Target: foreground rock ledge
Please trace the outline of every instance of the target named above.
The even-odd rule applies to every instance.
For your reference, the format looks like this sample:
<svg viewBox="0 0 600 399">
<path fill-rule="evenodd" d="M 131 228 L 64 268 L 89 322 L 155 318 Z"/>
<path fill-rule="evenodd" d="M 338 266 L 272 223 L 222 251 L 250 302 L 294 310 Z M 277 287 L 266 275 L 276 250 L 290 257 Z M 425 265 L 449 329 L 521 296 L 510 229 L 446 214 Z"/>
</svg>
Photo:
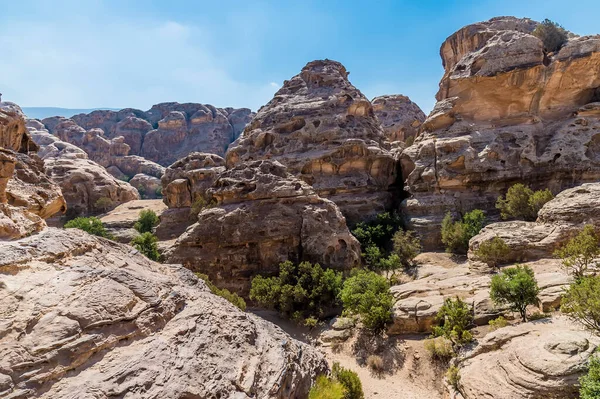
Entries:
<svg viewBox="0 0 600 399">
<path fill-rule="evenodd" d="M 150 261 L 131 248 L 72 229 L 64 230 L 50 228 L 37 235 L 12 242 L 0 243 L 0 295 L 3 299 L 0 309 L 0 398 L 107 398 L 111 397 L 166 398 L 305 398 L 315 376 L 327 369 L 324 357 L 311 347 L 294 340 L 273 324 L 239 310 L 223 299 L 215 296 L 189 271 L 178 265 L 163 265 Z"/>
</svg>

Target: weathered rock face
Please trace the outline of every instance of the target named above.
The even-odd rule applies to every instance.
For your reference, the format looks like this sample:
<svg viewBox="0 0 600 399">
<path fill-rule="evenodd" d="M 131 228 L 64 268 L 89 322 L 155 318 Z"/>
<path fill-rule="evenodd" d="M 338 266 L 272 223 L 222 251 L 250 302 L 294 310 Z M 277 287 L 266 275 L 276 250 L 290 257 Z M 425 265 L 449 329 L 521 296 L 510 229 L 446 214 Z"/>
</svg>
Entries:
<svg viewBox="0 0 600 399">
<path fill-rule="evenodd" d="M 21 110 L 16 104 L 1 101 L 0 106 L 0 239 L 10 239 L 19 238 L 40 230 L 46 226 L 44 219 L 65 210 L 66 204 L 59 187 L 51 181 L 43 172 L 43 163 L 35 153 L 38 149 L 37 145 L 32 141 L 25 127 L 24 115 Z"/>
<path fill-rule="evenodd" d="M 545 54 L 540 40 L 530 34 L 537 23 L 510 17 L 503 17 L 465 27 L 447 39 L 441 50 L 445 72 L 437 95 L 438 103 L 421 128 L 422 132 L 414 145 L 402 151 L 401 163 L 406 189 L 413 195 L 403 205 L 410 226 L 420 233 L 427 248 L 439 246 L 439 224 L 446 212 L 461 213 L 477 208 L 487 211 L 493 217 L 495 213 L 494 203 L 513 183 L 522 181 L 536 188 L 550 188 L 555 193 L 578 184 L 600 180 L 600 99 L 597 94 L 600 77 L 595 71 L 600 67 L 600 36 L 571 37 L 561 50 L 553 54 Z"/>
<path fill-rule="evenodd" d="M 489 334 L 479 341 L 477 346 L 465 355 L 464 359 L 460 362 L 460 390 L 464 399 L 486 398 L 503 399 L 559 398 L 576 397 L 578 378 L 585 373 L 585 366 L 600 342 L 599 338 L 581 329 L 563 317 L 556 316 L 551 319 L 525 323 L 516 326 L 504 327 Z"/>
<path fill-rule="evenodd" d="M 335 204 L 328 200 L 320 198 L 309 185 L 287 173 L 286 168 L 277 162 L 269 161 L 256 161 L 237 166 L 219 174 L 207 193 L 217 204 L 213 207 L 206 208 L 197 216 L 198 222 L 189 227 L 166 254 L 168 262 L 181 263 L 193 270 L 207 274 L 215 284 L 243 294 L 248 294 L 251 277 L 257 274 L 275 274 L 279 269 L 279 264 L 285 260 L 319 262 L 322 266 L 345 270 L 358 265 L 360 261 L 359 243 L 349 232 L 344 218 Z"/>
<path fill-rule="evenodd" d="M 316 375 L 328 370 L 324 357 L 313 348 L 295 340 L 274 325 L 254 315 L 242 312 L 225 300 L 212 294 L 192 273 L 179 265 L 165 265 L 152 262 L 129 247 L 92 236 L 75 229 L 61 230 L 52 228 L 14 243 L 0 242 L 0 269 L 4 294 L 0 317 L 0 396 L 15 398 L 135 397 L 140 398 L 305 398 Z"/>
<path fill-rule="evenodd" d="M 374 112 L 380 122 L 387 140 L 391 142 L 398 141 L 406 142 L 410 138 L 414 139 L 418 132 L 419 128 L 426 118 L 426 116 L 417 104 L 411 101 L 408 97 L 401 95 L 387 95 L 374 98 L 372 101 Z"/>
<path fill-rule="evenodd" d="M 150 210 L 156 213 L 159 218 L 167 208 L 162 200 L 155 199 L 153 200 L 136 200 L 125 203 L 118 206 L 114 209 L 101 216 L 100 219 L 108 232 L 114 237 L 114 240 L 123 243 L 130 243 L 139 233 L 134 228 L 135 223 L 138 221 L 140 212 L 144 210 Z"/>
<path fill-rule="evenodd" d="M 295 76 L 284 84 L 271 101 L 259 110 L 237 141 L 231 145 L 226 155 L 227 167 L 254 160 L 263 159 L 275 160 L 287 166 L 290 172 L 311 185 L 320 196 L 330 199 L 338 205 L 350 223 L 371 218 L 374 214 L 390 208 L 393 199 L 389 187 L 394 183 L 396 170 L 393 156 L 382 146 L 384 135 L 371 104 L 348 80 L 348 72 L 339 62 L 325 60 L 310 62 Z"/>
<path fill-rule="evenodd" d="M 128 201 L 139 199 L 138 191 L 128 183 L 117 179 L 107 172 L 102 166 L 90 160 L 85 152 L 74 145 L 65 142 L 50 134 L 39 121 L 29 120 L 27 126 L 30 135 L 40 148 L 39 153 L 44 160 L 45 175 L 44 168 L 40 168 L 40 176 L 47 175 L 60 186 L 67 204 L 70 214 L 75 215 L 95 214 Z"/>
<path fill-rule="evenodd" d="M 494 223 L 487 226 L 476 236 L 471 238 L 469 256 L 474 266 L 478 266 L 474 251 L 484 242 L 500 236 L 511 249 L 506 261 L 514 261 L 533 260 L 552 257 L 555 250 L 584 228 L 585 224 L 591 224 L 600 230 L 600 183 L 588 183 L 561 192 L 552 200 L 545 204 L 538 214 L 537 222 L 511 221 Z"/>
</svg>

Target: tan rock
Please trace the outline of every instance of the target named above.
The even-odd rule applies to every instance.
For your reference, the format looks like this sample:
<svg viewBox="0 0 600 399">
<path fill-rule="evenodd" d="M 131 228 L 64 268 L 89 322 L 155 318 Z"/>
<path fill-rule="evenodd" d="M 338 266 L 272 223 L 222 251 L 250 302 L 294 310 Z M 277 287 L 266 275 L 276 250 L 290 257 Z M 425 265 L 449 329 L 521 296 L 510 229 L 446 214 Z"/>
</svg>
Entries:
<svg viewBox="0 0 600 399">
<path fill-rule="evenodd" d="M 130 243 L 133 238 L 139 234 L 134 228 L 135 223 L 137 222 L 141 211 L 146 210 L 151 210 L 160 218 L 163 213 L 167 208 L 161 199 L 154 199 L 152 200 L 135 200 L 127 202 L 118 206 L 114 209 L 100 217 L 100 219 L 107 230 L 114 238 L 117 242 Z"/>
<path fill-rule="evenodd" d="M 401 95 L 388 95 L 376 97 L 372 100 L 373 110 L 383 129 L 386 139 L 391 142 L 399 141 L 405 142 L 410 138 L 414 139 L 418 132 L 421 125 L 425 120 L 426 116 L 417 104 L 411 101 L 408 97 Z"/>
</svg>

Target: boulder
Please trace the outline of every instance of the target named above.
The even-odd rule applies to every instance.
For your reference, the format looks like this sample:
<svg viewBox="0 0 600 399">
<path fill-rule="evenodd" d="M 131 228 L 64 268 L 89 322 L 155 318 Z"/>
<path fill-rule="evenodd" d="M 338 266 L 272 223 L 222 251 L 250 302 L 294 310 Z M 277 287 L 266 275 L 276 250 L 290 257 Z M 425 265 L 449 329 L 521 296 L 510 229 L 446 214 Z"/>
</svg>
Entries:
<svg viewBox="0 0 600 399">
<path fill-rule="evenodd" d="M 291 173 L 311 185 L 319 195 L 335 202 L 350 223 L 372 218 L 378 213 L 391 208 L 392 202 L 391 185 L 395 182 L 396 170 L 394 158 L 383 144 L 385 136 L 369 100 L 348 81 L 348 73 L 341 63 L 327 60 L 309 62 L 299 74 L 287 81 L 270 102 L 262 107 L 246 128 L 238 140 L 231 145 L 226 155 L 226 162 L 229 167 L 254 160 L 265 159 L 275 160 L 286 166 Z"/>
<path fill-rule="evenodd" d="M 391 142 L 399 141 L 405 142 L 409 139 L 414 140 L 418 132 L 421 125 L 425 120 L 426 116 L 417 104 L 411 101 L 407 96 L 399 95 L 387 95 L 377 97 L 372 100 L 373 110 L 383 129 L 386 139 Z"/>
<path fill-rule="evenodd" d="M 168 262 L 181 263 L 192 270 L 206 274 L 217 285 L 245 295 L 249 292 L 251 278 L 257 274 L 273 275 L 278 272 L 280 263 L 287 260 L 317 262 L 323 266 L 343 270 L 348 270 L 360 264 L 359 242 L 350 234 L 342 214 L 334 203 L 318 196 L 310 186 L 287 172 L 284 166 L 274 161 L 254 161 L 234 167 L 219 174 L 206 193 L 211 199 L 200 211 L 196 222 L 183 233 L 165 255 Z"/>
<path fill-rule="evenodd" d="M 130 247 L 93 236 L 79 230 L 46 228 L 42 233 L 21 240 L 17 243 L 0 242 L 0 273 L 2 277 L 3 305 L 0 310 L 0 396 L 15 398 L 135 397 L 140 398 L 306 398 L 315 376 L 328 371 L 324 356 L 314 348 L 293 339 L 276 326 L 252 314 L 243 312 L 224 299 L 213 295 L 204 283 L 180 265 L 166 265 L 152 262 Z"/>
<path fill-rule="evenodd" d="M 130 243 L 135 236 L 140 235 L 134 228 L 135 223 L 137 222 L 141 211 L 146 210 L 150 210 L 156 213 L 159 218 L 167 208 L 163 201 L 158 199 L 151 200 L 133 200 L 120 205 L 100 217 L 100 219 L 108 232 L 114 237 L 114 240 L 123 243 Z"/>
</svg>

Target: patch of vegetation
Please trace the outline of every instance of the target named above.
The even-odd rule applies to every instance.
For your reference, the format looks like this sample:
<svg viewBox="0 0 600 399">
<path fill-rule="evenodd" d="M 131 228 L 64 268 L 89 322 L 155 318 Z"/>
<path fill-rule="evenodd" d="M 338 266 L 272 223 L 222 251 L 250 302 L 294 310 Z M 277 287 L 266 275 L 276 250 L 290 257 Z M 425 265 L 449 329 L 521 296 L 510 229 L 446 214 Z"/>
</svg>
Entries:
<svg viewBox="0 0 600 399">
<path fill-rule="evenodd" d="M 136 188 L 139 194 L 141 199 L 146 199 L 147 197 L 146 189 L 142 185 L 138 185 Z"/>
<path fill-rule="evenodd" d="M 467 303 L 458 297 L 454 299 L 450 298 L 446 298 L 442 306 L 436 316 L 436 322 L 438 325 L 433 328 L 432 333 L 433 337 L 444 337 L 452 341 L 453 343 L 458 345 L 470 342 L 473 338 L 471 333 L 468 330 L 473 321 L 473 315 L 472 310 Z"/>
<path fill-rule="evenodd" d="M 580 399 L 596 399 L 600 398 L 600 359 L 596 353 L 589 359 L 588 368 L 587 374 L 583 376 L 579 379 L 580 387 L 579 394 L 580 392 Z"/>
<path fill-rule="evenodd" d="M 455 353 L 452 341 L 445 337 L 441 336 L 439 337 L 431 338 L 424 340 L 424 346 L 427 351 L 433 359 L 445 362 L 452 358 Z"/>
<path fill-rule="evenodd" d="M 162 187 L 157 187 L 155 191 L 155 197 L 161 199 L 159 198 L 163 198 L 162 189 Z"/>
<path fill-rule="evenodd" d="M 410 136 L 406 139 L 405 144 L 405 146 L 408 147 L 412 146 L 414 143 L 415 138 L 414 136 Z"/>
<path fill-rule="evenodd" d="M 592 225 L 586 225 L 582 231 L 554 253 L 554 255 L 562 259 L 563 267 L 577 279 L 582 278 L 591 267 L 599 266 L 597 259 L 600 255 L 600 238 Z"/>
<path fill-rule="evenodd" d="M 500 210 L 502 219 L 516 219 L 530 221 L 535 221 L 539 211 L 543 205 L 554 198 L 553 194 L 548 189 L 535 191 L 535 192 L 523 184 L 518 183 L 513 185 L 509 188 L 505 197 L 499 197 L 496 203 L 496 208 Z"/>
<path fill-rule="evenodd" d="M 447 252 L 457 254 L 466 254 L 469 246 L 469 241 L 473 236 L 477 235 L 484 225 L 485 221 L 485 216 L 483 211 L 477 209 L 465 214 L 460 221 L 453 221 L 452 215 L 448 212 L 443 219 L 441 228 L 442 242 L 445 244 Z"/>
<path fill-rule="evenodd" d="M 245 311 L 246 309 L 246 303 L 243 298 L 242 298 L 235 293 L 231 293 L 228 289 L 221 289 L 216 286 L 210 280 L 206 274 L 196 273 L 196 276 L 204 281 L 212 293 L 225 299 L 240 309 L 240 310 Z"/>
<path fill-rule="evenodd" d="M 353 275 L 344 282 L 340 297 L 346 314 L 355 314 L 360 315 L 363 325 L 374 333 L 380 333 L 385 329 L 387 324 L 391 321 L 393 301 L 393 297 L 389 291 L 389 284 L 386 278 L 374 272 L 366 270 L 358 270 L 353 273 Z"/>
<path fill-rule="evenodd" d="M 492 332 L 500 328 L 506 327 L 508 325 L 508 321 L 502 316 L 500 316 L 497 318 L 489 321 L 488 323 L 491 328 Z"/>
<path fill-rule="evenodd" d="M 76 228 L 84 231 L 90 234 L 110 239 L 114 238 L 106 231 L 106 230 L 101 220 L 96 217 L 77 217 L 69 221 L 63 226 L 66 228 Z"/>
<path fill-rule="evenodd" d="M 200 214 L 203 210 L 212 208 L 212 207 L 216 206 L 217 202 L 213 199 L 212 199 L 208 201 L 202 197 L 198 197 L 194 202 L 191 207 L 190 211 L 190 215 L 192 216 L 196 216 Z"/>
<path fill-rule="evenodd" d="M 345 391 L 343 385 L 339 382 L 332 379 L 324 375 L 318 376 L 315 384 L 310 390 L 308 398 L 311 399 L 344 399 L 344 395 Z"/>
<path fill-rule="evenodd" d="M 145 232 L 136 237 L 131 241 L 131 245 L 135 248 L 141 253 L 150 259 L 156 261 L 160 261 L 160 255 L 158 251 L 158 246 L 157 244 L 158 240 L 156 236 L 149 232 Z"/>
<path fill-rule="evenodd" d="M 532 321 L 540 320 L 552 317 L 550 313 L 535 312 L 529 316 L 529 320 Z"/>
<path fill-rule="evenodd" d="M 364 399 L 364 395 L 361 382 L 359 377 L 357 373 L 351 370 L 341 367 L 339 363 L 335 362 L 332 367 L 332 378 L 338 381 L 344 388 L 344 399 Z"/>
<path fill-rule="evenodd" d="M 401 222 L 401 218 L 399 214 L 395 213 L 384 212 L 377 215 L 374 221 L 357 223 L 352 231 L 352 233 L 360 243 L 363 250 L 371 246 L 375 246 L 379 248 L 386 248 L 389 244 L 391 239 L 396 231 L 400 228 Z"/>
<path fill-rule="evenodd" d="M 540 291 L 532 269 L 527 266 L 517 266 L 503 270 L 500 274 L 493 276 L 491 281 L 490 296 L 494 303 L 501 306 L 508 305 L 510 309 L 519 313 L 523 321 L 527 321 L 527 316 L 526 309 L 528 305 L 535 305 L 539 303 L 538 295 Z"/>
<path fill-rule="evenodd" d="M 101 197 L 94 203 L 94 207 L 98 210 L 105 212 L 110 209 L 114 207 L 114 202 L 109 198 L 105 197 Z"/>
<path fill-rule="evenodd" d="M 502 238 L 498 237 L 495 237 L 488 241 L 482 242 L 474 253 L 477 258 L 492 268 L 497 268 L 501 264 L 506 262 L 511 252 L 510 248 Z"/>
<path fill-rule="evenodd" d="M 561 25 L 548 19 L 546 19 L 537 25 L 532 34 L 541 40 L 542 40 L 544 46 L 544 50 L 548 52 L 557 52 L 568 40 L 568 33 Z"/>
<path fill-rule="evenodd" d="M 446 378 L 448 382 L 454 389 L 458 391 L 460 381 L 461 377 L 460 375 L 460 371 L 458 367 L 454 365 L 451 365 L 446 372 Z"/>
<path fill-rule="evenodd" d="M 381 356 L 375 355 L 369 355 L 367 359 L 367 364 L 369 368 L 372 372 L 376 374 L 380 374 L 383 373 L 384 369 L 384 364 L 383 359 Z"/>
<path fill-rule="evenodd" d="M 565 293 L 561 301 L 561 312 L 565 313 L 574 320 L 597 334 L 600 334 L 600 276 L 588 276 L 580 279 L 570 286 Z"/>
<path fill-rule="evenodd" d="M 329 309 L 335 308 L 339 304 L 338 298 L 342 285 L 342 274 L 331 269 L 324 269 L 318 264 L 312 264 L 308 262 L 303 262 L 297 265 L 289 261 L 280 264 L 279 276 L 273 277 L 256 276 L 251 282 L 250 298 L 261 306 L 276 310 L 286 317 L 300 321 L 310 317 L 320 319 L 324 317 Z"/>
<path fill-rule="evenodd" d="M 159 224 L 159 218 L 153 210 L 142 210 L 139 214 L 138 221 L 134 225 L 134 227 L 139 233 L 152 232 L 152 229 Z"/>
<path fill-rule="evenodd" d="M 420 240 L 416 235 L 414 231 L 410 231 L 398 230 L 392 238 L 393 244 L 393 253 L 398 256 L 400 262 L 405 269 L 413 266 L 414 258 L 421 252 L 422 248 Z"/>
</svg>

